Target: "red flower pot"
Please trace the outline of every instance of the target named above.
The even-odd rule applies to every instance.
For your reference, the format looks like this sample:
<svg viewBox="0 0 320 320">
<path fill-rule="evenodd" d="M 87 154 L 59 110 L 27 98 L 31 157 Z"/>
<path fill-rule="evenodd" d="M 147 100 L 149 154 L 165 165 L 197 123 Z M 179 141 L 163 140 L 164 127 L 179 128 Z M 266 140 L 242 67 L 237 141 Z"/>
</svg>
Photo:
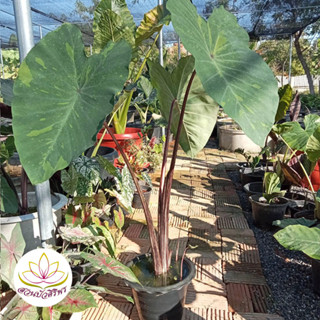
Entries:
<svg viewBox="0 0 320 320">
<path fill-rule="evenodd" d="M 143 136 L 140 128 L 135 128 L 127 127 L 124 134 L 115 134 L 115 136 L 120 145 L 123 146 L 125 143 L 125 141 L 131 139 L 131 140 L 135 140 L 135 144 L 137 145 L 141 145 Z M 111 135 L 106 133 L 101 144 L 101 146 L 113 148 L 117 149 L 118 153 L 120 154 L 120 153 L 111 137 Z M 97 135 L 97 140 L 99 141 L 103 133 L 104 129 L 101 129 Z M 113 128 L 110 129 L 113 130 Z"/>
</svg>

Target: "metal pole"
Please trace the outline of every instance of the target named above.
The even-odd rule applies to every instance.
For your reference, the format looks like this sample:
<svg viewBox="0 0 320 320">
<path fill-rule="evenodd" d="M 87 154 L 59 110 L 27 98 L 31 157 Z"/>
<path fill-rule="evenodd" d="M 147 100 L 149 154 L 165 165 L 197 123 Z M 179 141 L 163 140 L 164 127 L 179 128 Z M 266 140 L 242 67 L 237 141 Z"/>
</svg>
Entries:
<svg viewBox="0 0 320 320">
<path fill-rule="evenodd" d="M 4 80 L 5 78 L 4 69 L 4 65 L 2 51 L 2 42 L 0 39 L 0 59 L 2 74 Z"/>
<path fill-rule="evenodd" d="M 181 58 L 181 44 L 180 37 L 178 37 L 178 60 L 182 59 Z"/>
<path fill-rule="evenodd" d="M 292 53 L 293 41 L 293 37 L 291 33 L 290 38 L 290 42 L 289 57 L 289 71 L 288 84 L 291 85 L 291 77 L 292 61 Z"/>
<path fill-rule="evenodd" d="M 90 45 L 90 53 L 91 57 L 93 53 L 93 49 L 91 43 Z"/>
<path fill-rule="evenodd" d="M 43 38 L 42 27 L 40 24 L 39 29 L 39 34 L 41 40 Z"/>
<path fill-rule="evenodd" d="M 162 28 L 159 33 L 158 43 L 159 47 L 159 62 L 162 67 L 163 65 L 163 35 Z M 158 5 L 162 5 L 162 0 L 158 0 Z"/>
<path fill-rule="evenodd" d="M 21 62 L 32 48 L 34 44 L 31 16 L 30 4 L 29 0 L 13 0 L 14 9 L 16 26 L 19 49 L 20 59 Z M 51 198 L 49 181 L 46 181 L 36 186 L 36 192 L 38 213 L 40 232 L 41 242 L 43 247 L 45 247 L 47 241 L 54 244 L 54 229 Z"/>
</svg>

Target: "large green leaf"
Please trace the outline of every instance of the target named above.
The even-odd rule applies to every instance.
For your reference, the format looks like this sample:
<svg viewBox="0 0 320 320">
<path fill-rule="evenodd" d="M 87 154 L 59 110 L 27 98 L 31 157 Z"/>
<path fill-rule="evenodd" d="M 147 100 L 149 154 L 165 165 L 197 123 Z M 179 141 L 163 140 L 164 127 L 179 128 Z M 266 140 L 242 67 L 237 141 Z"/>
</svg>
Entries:
<svg viewBox="0 0 320 320">
<path fill-rule="evenodd" d="M 114 94 L 121 90 L 127 76 L 131 49 L 125 41 L 110 44 L 100 53 L 87 58 L 84 53 L 84 46 L 81 39 L 81 31 L 75 26 L 66 24 L 45 36 L 30 52 L 22 64 L 14 87 L 13 114 L 13 126 L 16 145 L 23 166 L 33 184 L 38 184 L 50 178 L 53 173 L 68 166 L 70 161 L 92 145 L 93 138 L 100 128 L 106 115 L 112 111 Z"/>
<path fill-rule="evenodd" d="M 306 151 L 308 158 L 312 161 L 317 161 L 320 157 L 320 126 L 318 126 L 308 140 L 306 147 Z"/>
<path fill-rule="evenodd" d="M 130 12 L 127 7 L 125 0 L 102 0 L 97 7 L 94 14 L 93 28 L 94 36 L 94 49 L 99 51 L 103 49 L 108 42 L 111 41 L 117 42 L 121 39 L 124 39 L 133 46 L 135 42 L 134 37 L 134 33 L 136 26 L 134 22 L 133 18 Z"/>
<path fill-rule="evenodd" d="M 14 81 L 11 79 L 2 79 L 1 77 L 0 82 L 0 96 L 4 97 L 3 98 L 3 102 L 11 107 L 13 95 L 13 87 Z"/>
<path fill-rule="evenodd" d="M 278 125 L 273 128 L 275 132 L 281 135 L 282 139 L 294 150 L 306 152 L 309 160 L 314 162 L 320 158 L 320 117 L 315 114 L 308 114 L 304 119 L 304 123 L 305 129 L 302 128 L 298 122 L 289 122 Z"/>
<path fill-rule="evenodd" d="M 218 111 L 218 106 L 215 102 L 204 90 L 198 77 L 195 77 L 188 97 L 181 134 L 179 142 L 182 148 L 189 156 L 194 157 L 206 144 L 212 132 L 216 119 Z M 178 100 L 173 109 L 172 125 L 171 130 L 176 135 L 179 120 L 180 112 L 188 82 L 194 69 L 194 58 L 190 56 L 180 59 L 177 67 L 171 74 L 157 63 L 149 62 L 150 71 L 150 75 L 153 83 L 158 92 L 160 104 L 161 112 L 164 117 L 168 121 L 171 104 L 174 99 Z"/>
<path fill-rule="evenodd" d="M 5 239 L 1 234 L 1 261 L 6 263 L 2 263 L 1 268 L 1 278 L 10 285 L 11 288 L 14 289 L 13 282 L 13 276 L 16 265 L 18 261 L 23 255 L 26 244 L 23 237 L 21 229 L 20 224 L 17 224 L 12 231 L 10 240 Z"/>
<path fill-rule="evenodd" d="M 81 312 L 89 308 L 96 307 L 97 307 L 97 304 L 92 293 L 84 289 L 74 289 L 69 292 L 69 293 L 64 299 L 53 307 L 54 309 L 63 313 L 70 313 Z"/>
<path fill-rule="evenodd" d="M 188 0 L 169 0 L 167 4 L 175 30 L 180 37 L 185 47 L 196 58 L 195 68 L 206 92 L 225 109 L 226 113 L 236 121 L 250 138 L 256 143 L 262 146 L 274 122 L 278 104 L 277 83 L 271 70 L 259 55 L 248 48 L 249 38 L 245 30 L 238 25 L 235 16 L 221 7 L 214 10 L 207 21 L 198 15 L 195 6 Z"/>
<path fill-rule="evenodd" d="M 91 254 L 83 252 L 79 255 L 83 258 L 91 262 L 94 267 L 101 269 L 103 273 L 107 274 L 108 273 L 114 276 L 133 282 L 139 283 L 138 279 L 136 277 L 130 268 L 124 265 L 120 262 L 113 258 L 107 256 L 100 252 L 96 250 L 93 250 L 94 254 Z"/>
<path fill-rule="evenodd" d="M 18 200 L 16 195 L 12 189 L 9 185 L 6 179 L 1 174 L 0 179 L 0 210 L 5 213 L 16 213 L 18 210 Z"/>
<path fill-rule="evenodd" d="M 166 8 L 164 5 L 158 5 L 145 14 L 144 13 L 144 17 L 136 31 L 135 40 L 136 46 L 137 46 L 141 45 L 142 41 L 147 39 L 151 37 L 154 33 L 159 32 L 162 28 L 164 24 L 168 25 L 170 22 L 170 13 Z"/>
<path fill-rule="evenodd" d="M 297 225 L 293 225 L 285 228 L 276 233 L 274 236 L 281 245 L 288 249 L 301 251 L 303 252 L 312 258 L 320 260 L 320 228 L 309 228 L 305 226 Z"/>
</svg>

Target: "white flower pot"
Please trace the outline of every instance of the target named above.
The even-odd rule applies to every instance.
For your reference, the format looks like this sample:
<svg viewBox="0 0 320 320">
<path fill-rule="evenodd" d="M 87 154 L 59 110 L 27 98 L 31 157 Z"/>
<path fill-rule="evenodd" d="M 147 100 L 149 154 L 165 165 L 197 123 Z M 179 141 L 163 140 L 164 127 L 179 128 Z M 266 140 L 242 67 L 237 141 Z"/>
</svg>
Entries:
<svg viewBox="0 0 320 320">
<path fill-rule="evenodd" d="M 25 253 L 34 249 L 41 246 L 40 234 L 38 216 L 38 212 L 28 214 L 19 216 L 4 217 L 0 217 L 1 230 L 1 234 L 8 240 L 10 239 L 12 231 L 18 222 L 20 224 L 23 236 L 26 243 Z M 53 194 L 55 195 L 51 195 L 52 203 L 52 208 L 53 218 L 55 229 L 61 221 L 61 208 L 66 205 L 68 200 L 64 195 L 57 193 Z M 28 205 L 31 207 L 36 207 L 37 204 L 35 192 L 28 192 Z"/>
<path fill-rule="evenodd" d="M 232 125 L 226 125 L 220 127 L 219 140 L 219 147 L 222 149 L 233 151 L 237 149 L 237 148 L 241 148 L 245 150 L 246 151 L 254 153 L 258 153 L 261 151 L 261 147 L 254 143 L 241 129 L 237 129 Z"/>
</svg>

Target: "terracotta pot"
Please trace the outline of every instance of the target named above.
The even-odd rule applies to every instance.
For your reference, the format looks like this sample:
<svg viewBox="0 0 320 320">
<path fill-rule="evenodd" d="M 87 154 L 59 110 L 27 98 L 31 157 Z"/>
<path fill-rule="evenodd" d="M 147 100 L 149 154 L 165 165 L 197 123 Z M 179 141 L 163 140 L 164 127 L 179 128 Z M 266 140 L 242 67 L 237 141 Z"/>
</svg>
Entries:
<svg viewBox="0 0 320 320">
<path fill-rule="evenodd" d="M 135 140 L 135 144 L 137 145 L 141 145 L 143 136 L 140 128 L 135 128 L 127 127 L 124 134 L 115 134 L 115 137 L 121 146 L 125 145 L 125 141 L 130 139 Z M 106 133 L 101 144 L 102 145 L 100 146 L 113 148 L 117 150 L 120 155 L 119 149 L 118 151 L 116 145 L 112 140 L 111 135 L 107 134 Z M 102 128 L 97 135 L 97 138 L 98 142 L 101 137 L 104 130 Z"/>
</svg>

